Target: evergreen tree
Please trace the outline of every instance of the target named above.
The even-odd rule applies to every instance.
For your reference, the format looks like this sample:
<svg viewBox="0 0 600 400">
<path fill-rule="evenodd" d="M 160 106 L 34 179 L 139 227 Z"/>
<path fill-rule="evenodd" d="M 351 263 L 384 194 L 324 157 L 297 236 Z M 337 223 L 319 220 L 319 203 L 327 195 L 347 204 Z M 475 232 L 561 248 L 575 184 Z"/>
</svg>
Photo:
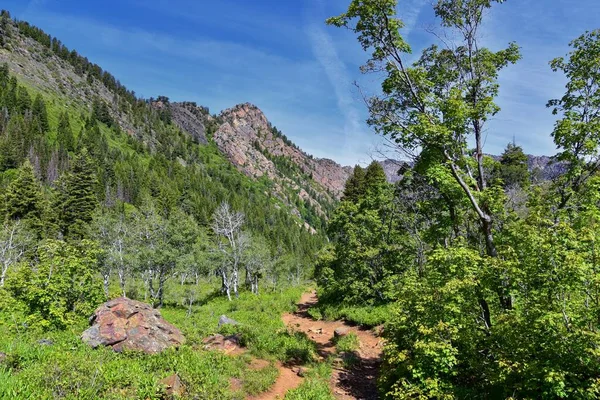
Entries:
<svg viewBox="0 0 600 400">
<path fill-rule="evenodd" d="M 42 216 L 42 206 L 43 198 L 40 185 L 34 173 L 33 167 L 27 159 L 18 171 L 15 181 L 11 182 L 7 189 L 5 196 L 5 205 L 6 217 L 13 220 L 24 219 L 35 219 L 40 220 Z"/>
<path fill-rule="evenodd" d="M 365 170 L 357 164 L 354 169 L 352 174 L 346 182 L 345 186 L 342 200 L 345 200 L 355 202 L 364 194 L 365 176 Z"/>
<path fill-rule="evenodd" d="M 516 186 L 523 187 L 527 185 L 529 181 L 528 160 L 521 147 L 513 143 L 509 143 L 500 158 L 500 177 L 503 181 L 505 187 L 511 187 Z"/>
<path fill-rule="evenodd" d="M 40 131 L 43 135 L 49 132 L 50 128 L 46 106 L 45 102 L 39 94 L 35 98 L 33 105 L 32 112 L 35 119 L 36 117 L 39 124 Z"/>
<path fill-rule="evenodd" d="M 385 173 L 381 164 L 374 160 L 367 168 L 365 172 L 364 184 L 364 188 L 365 192 L 370 193 L 380 193 L 385 187 L 387 183 L 387 179 Z"/>
<path fill-rule="evenodd" d="M 57 130 L 57 141 L 60 147 L 68 151 L 72 151 L 75 149 L 73 132 L 72 131 L 68 114 L 64 111 L 60 116 L 59 122 Z"/>
<path fill-rule="evenodd" d="M 87 225 L 92 221 L 94 211 L 98 204 L 97 197 L 95 191 L 97 180 L 92 161 L 85 150 L 75 158 L 70 170 L 61 177 L 58 187 L 59 192 L 55 206 L 58 212 L 59 224 L 61 231 L 67 238 L 80 239 L 86 236 L 87 232 Z"/>
<path fill-rule="evenodd" d="M 5 170 L 7 169 L 18 168 L 24 160 L 27 148 L 26 145 L 26 134 L 29 130 L 23 116 L 17 114 L 13 114 L 8 122 L 4 138 L 0 138 L 0 169 Z"/>
<path fill-rule="evenodd" d="M 16 104 L 18 112 L 23 115 L 25 114 L 27 110 L 30 110 L 32 105 L 31 98 L 28 92 L 25 88 L 21 87 L 18 87 L 17 92 L 17 100 Z"/>
<path fill-rule="evenodd" d="M 107 104 L 102 100 L 98 98 L 95 98 L 92 104 L 92 115 L 94 119 L 105 124 L 110 127 L 114 126 L 114 121 L 111 115 Z"/>
</svg>

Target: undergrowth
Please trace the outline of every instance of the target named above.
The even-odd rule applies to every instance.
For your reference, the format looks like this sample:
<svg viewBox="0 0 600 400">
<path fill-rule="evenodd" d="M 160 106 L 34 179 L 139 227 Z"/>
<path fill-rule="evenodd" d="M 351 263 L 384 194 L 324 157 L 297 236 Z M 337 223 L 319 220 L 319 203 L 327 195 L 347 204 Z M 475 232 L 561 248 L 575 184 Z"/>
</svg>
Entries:
<svg viewBox="0 0 600 400">
<path fill-rule="evenodd" d="M 185 307 L 171 303 L 160 311 L 164 318 L 181 329 L 188 341 L 177 350 L 171 349 L 156 355 L 128 352 L 118 354 L 107 348 L 91 349 L 78 338 L 88 324 L 84 319 L 67 330 L 42 333 L 28 328 L 21 323 L 22 319 L 18 312 L 4 308 L 0 313 L 0 352 L 6 354 L 4 361 L 0 361 L 0 399 L 161 399 L 164 393 L 160 380 L 176 373 L 186 387 L 186 399 L 238 399 L 267 390 L 277 379 L 278 372 L 273 363 L 259 370 L 252 370 L 249 360 L 252 356 L 281 361 L 299 360 L 305 362 L 312 360 L 315 353 L 314 344 L 303 335 L 288 333 L 280 318 L 281 313 L 293 311 L 303 288 L 292 288 L 276 293 L 269 293 L 256 296 L 244 292 L 231 303 L 220 297 L 209 296 L 191 309 L 191 316 Z M 218 332 L 218 319 L 223 314 L 238 321 L 240 325 L 221 328 L 222 333 L 238 331 L 251 354 L 240 356 L 228 356 L 216 351 L 203 351 L 202 338 Z M 242 390 L 232 390 L 230 383 L 232 378 L 242 381 Z M 40 344 L 39 339 L 50 339 L 51 345 Z"/>
</svg>

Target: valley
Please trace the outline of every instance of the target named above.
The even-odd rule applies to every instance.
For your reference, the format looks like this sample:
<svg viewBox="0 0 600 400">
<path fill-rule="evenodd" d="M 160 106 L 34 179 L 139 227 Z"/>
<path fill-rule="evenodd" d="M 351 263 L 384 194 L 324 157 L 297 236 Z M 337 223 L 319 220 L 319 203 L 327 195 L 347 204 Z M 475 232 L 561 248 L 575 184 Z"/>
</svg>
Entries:
<svg viewBox="0 0 600 400">
<path fill-rule="evenodd" d="M 435 0 L 406 20 L 404 4 L 395 0 L 348 0 L 345 12 L 332 2 L 301 12 L 285 2 L 233 3 L 228 12 L 211 15 L 211 9 L 230 2 L 202 4 L 202 13 L 188 15 L 189 2 L 177 13 L 156 11 L 165 4 L 132 4 L 108 1 L 115 9 L 69 25 L 64 40 L 3 9 L 0 13 L 0 399 L 219 400 L 596 399 L 600 392 L 600 279 L 596 242 L 600 243 L 600 30 L 588 30 L 569 40 L 538 36 L 548 46 L 532 46 L 522 29 L 501 30 L 495 19 L 523 14 L 500 0 Z M 92 3 L 30 2 L 26 7 L 9 0 L 18 11 L 60 31 L 70 9 L 85 13 Z M 359 159 L 357 147 L 367 154 L 366 132 L 380 135 L 388 156 L 346 167 L 331 158 L 317 158 L 295 144 L 292 136 L 326 157 L 345 153 L 347 163 Z M 145 89 L 160 87 L 161 92 L 144 98 L 91 59 L 125 67 L 124 80 L 140 83 L 136 75 L 148 74 Z M 531 49 L 557 52 L 546 67 L 556 78 L 540 73 L 541 66 L 523 68 L 533 82 L 516 82 L 506 71 L 542 58 Z M 64 44 L 98 29 L 102 33 L 85 45 L 90 56 Z M 350 93 L 349 65 L 369 79 L 366 89 L 356 81 Z M 533 143 L 556 152 L 549 156 L 527 154 Z M 285 123 L 290 132 L 281 131 L 258 105 Z M 226 104 L 223 110 L 212 110 L 192 98 Z M 211 78 L 214 82 L 200 94 L 189 92 Z M 117 60 L 97 48 L 127 53 Z M 283 19 L 281 24 L 260 16 L 274 13 Z M 412 34 L 417 20 L 429 27 Z M 35 14 L 46 7 L 64 13 Z M 110 27 L 136 20 L 139 26 Z M 560 21 L 581 32 L 568 17 Z M 549 115 L 539 118 L 540 103 Z M 498 33 L 490 48 L 489 32 Z M 282 22 L 291 17 L 298 27 Z"/>
</svg>

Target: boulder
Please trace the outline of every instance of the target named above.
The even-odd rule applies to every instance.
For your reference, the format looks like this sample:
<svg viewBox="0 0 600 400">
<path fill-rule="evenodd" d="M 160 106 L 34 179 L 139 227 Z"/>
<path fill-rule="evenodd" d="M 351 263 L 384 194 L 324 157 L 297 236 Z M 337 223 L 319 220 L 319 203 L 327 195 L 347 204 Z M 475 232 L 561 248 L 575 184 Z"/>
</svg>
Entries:
<svg viewBox="0 0 600 400">
<path fill-rule="evenodd" d="M 185 387 L 177 374 L 173 374 L 166 378 L 161 380 L 160 384 L 164 385 L 166 389 L 165 392 L 166 395 L 172 398 L 173 397 L 178 398 L 182 397 L 185 391 Z"/>
<path fill-rule="evenodd" d="M 351 330 L 347 327 L 342 326 L 337 328 L 334 331 L 334 337 L 337 338 L 343 337 L 347 335 L 350 331 Z"/>
<path fill-rule="evenodd" d="M 218 326 L 220 328 L 224 325 L 236 325 L 240 324 L 236 321 L 224 315 L 221 315 L 219 319 Z"/>
<path fill-rule="evenodd" d="M 90 320 L 91 327 L 82 333 L 81 339 L 86 343 L 95 348 L 101 345 L 110 347 L 115 351 L 119 352 L 125 349 L 141 351 L 150 354 L 158 353 L 172 346 L 176 347 L 186 342 L 185 338 L 177 328 L 163 319 L 160 313 L 149 305 L 141 302 L 122 297 L 105 303 L 97 308 Z"/>
<path fill-rule="evenodd" d="M 242 348 L 241 343 L 241 337 L 238 333 L 237 335 L 224 336 L 220 334 L 215 334 L 203 340 L 205 350 L 218 350 L 227 353 L 239 352 Z"/>
</svg>

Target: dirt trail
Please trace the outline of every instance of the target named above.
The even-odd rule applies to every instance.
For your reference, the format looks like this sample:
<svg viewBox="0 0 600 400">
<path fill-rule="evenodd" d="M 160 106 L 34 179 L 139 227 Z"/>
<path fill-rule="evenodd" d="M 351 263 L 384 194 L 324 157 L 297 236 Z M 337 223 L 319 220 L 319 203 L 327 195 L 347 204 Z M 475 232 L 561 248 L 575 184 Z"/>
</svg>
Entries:
<svg viewBox="0 0 600 400">
<path fill-rule="evenodd" d="M 377 373 L 379 368 L 382 350 L 382 340 L 371 331 L 350 325 L 343 321 L 315 321 L 308 314 L 308 309 L 317 304 L 317 296 L 315 291 L 303 294 L 298 304 L 298 311 L 292 314 L 282 314 L 283 323 L 290 329 L 304 333 L 316 343 L 319 355 L 324 360 L 337 352 L 333 341 L 335 328 L 345 327 L 359 337 L 360 347 L 357 353 L 358 359 L 356 364 L 350 369 L 346 369 L 342 366 L 334 367 L 330 384 L 336 400 L 374 400 L 378 399 L 376 384 Z M 276 382 L 267 392 L 254 396 L 248 397 L 247 400 L 269 400 L 284 399 L 286 393 L 300 385 L 303 380 L 298 374 L 298 366 L 278 364 L 279 376 Z"/>
<path fill-rule="evenodd" d="M 358 361 L 351 369 L 345 369 L 341 367 L 334 368 L 331 381 L 331 386 L 336 399 L 345 400 L 373 400 L 378 399 L 376 381 L 383 347 L 382 339 L 376 336 L 372 331 L 353 326 L 343 321 L 315 321 L 308 314 L 308 309 L 317 304 L 317 296 L 315 291 L 309 293 L 305 293 L 298 304 L 298 311 L 293 314 L 284 314 L 281 319 L 288 327 L 296 331 L 304 332 L 312 340 L 317 344 L 319 355 L 324 359 L 336 352 L 333 340 L 335 328 L 344 327 L 355 333 L 359 337 L 360 347 L 357 353 Z"/>
<path fill-rule="evenodd" d="M 284 399 L 286 393 L 291 390 L 297 388 L 302 383 L 303 379 L 295 372 L 295 368 L 278 363 L 279 375 L 275 383 L 268 391 L 255 396 L 248 397 L 247 400 L 267 400 Z"/>
</svg>

